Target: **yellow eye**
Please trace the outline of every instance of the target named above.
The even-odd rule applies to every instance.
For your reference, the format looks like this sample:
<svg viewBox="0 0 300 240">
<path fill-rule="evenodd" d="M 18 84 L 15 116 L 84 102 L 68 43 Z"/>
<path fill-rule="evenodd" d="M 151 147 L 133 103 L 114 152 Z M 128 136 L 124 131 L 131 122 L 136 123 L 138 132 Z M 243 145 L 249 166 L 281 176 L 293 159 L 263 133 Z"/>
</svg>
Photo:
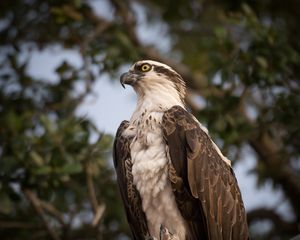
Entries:
<svg viewBox="0 0 300 240">
<path fill-rule="evenodd" d="M 141 67 L 141 71 L 146 72 L 150 71 L 151 67 L 149 64 L 143 64 Z"/>
</svg>

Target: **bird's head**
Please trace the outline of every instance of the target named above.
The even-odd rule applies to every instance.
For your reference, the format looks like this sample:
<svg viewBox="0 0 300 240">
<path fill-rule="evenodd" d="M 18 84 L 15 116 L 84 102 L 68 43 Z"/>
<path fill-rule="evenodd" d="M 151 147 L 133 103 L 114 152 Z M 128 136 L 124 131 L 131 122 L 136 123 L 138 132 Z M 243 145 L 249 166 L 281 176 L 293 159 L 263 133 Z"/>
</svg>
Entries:
<svg viewBox="0 0 300 240">
<path fill-rule="evenodd" d="M 163 95 L 167 95 L 178 98 L 183 104 L 186 92 L 185 82 L 179 74 L 169 66 L 162 63 L 150 60 L 143 60 L 139 61 L 132 65 L 128 72 L 122 74 L 120 78 L 120 82 L 125 89 L 124 83 L 132 86 L 139 96 L 143 96 L 148 95 L 152 97 L 156 95 L 162 96 Z"/>
</svg>

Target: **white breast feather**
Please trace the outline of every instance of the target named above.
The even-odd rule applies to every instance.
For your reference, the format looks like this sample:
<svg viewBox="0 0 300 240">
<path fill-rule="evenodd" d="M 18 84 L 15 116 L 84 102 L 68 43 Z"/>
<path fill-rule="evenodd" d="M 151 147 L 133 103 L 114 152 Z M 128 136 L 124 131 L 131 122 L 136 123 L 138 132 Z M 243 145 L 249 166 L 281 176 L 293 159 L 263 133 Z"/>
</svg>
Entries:
<svg viewBox="0 0 300 240">
<path fill-rule="evenodd" d="M 185 239 L 186 230 L 184 221 L 177 207 L 168 177 L 168 166 L 169 160 L 166 154 L 166 145 L 163 139 L 163 135 L 161 127 L 161 123 L 163 112 L 151 112 L 144 115 L 136 126 L 130 129 L 135 129 L 135 136 L 131 144 L 131 156 L 133 164 L 132 168 L 133 180 L 140 194 L 142 201 L 142 206 L 146 216 L 149 230 L 152 237 L 159 239 L 160 227 L 162 225 L 166 227 L 170 232 L 177 235 L 178 239 Z"/>
</svg>

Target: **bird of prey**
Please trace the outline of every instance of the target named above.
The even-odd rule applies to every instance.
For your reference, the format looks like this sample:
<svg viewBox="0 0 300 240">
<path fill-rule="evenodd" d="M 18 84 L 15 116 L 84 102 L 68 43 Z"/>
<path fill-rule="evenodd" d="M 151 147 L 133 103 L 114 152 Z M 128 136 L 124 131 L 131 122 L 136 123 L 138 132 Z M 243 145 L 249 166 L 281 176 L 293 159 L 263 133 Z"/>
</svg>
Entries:
<svg viewBox="0 0 300 240">
<path fill-rule="evenodd" d="M 209 136 L 208 132 L 187 109 L 185 105 L 185 98 L 186 90 L 185 83 L 181 76 L 169 66 L 159 62 L 149 60 L 137 61 L 126 73 L 121 75 L 120 80 L 123 87 L 127 84 L 132 86 L 137 94 L 137 106 L 131 117 L 130 121 L 123 121 L 117 131 L 114 143 L 113 155 L 119 188 L 126 212 L 127 219 L 131 229 L 133 239 L 140 239 L 213 240 L 238 240 L 249 239 L 245 210 L 237 182 L 229 160 L 223 156 L 219 149 Z"/>
</svg>

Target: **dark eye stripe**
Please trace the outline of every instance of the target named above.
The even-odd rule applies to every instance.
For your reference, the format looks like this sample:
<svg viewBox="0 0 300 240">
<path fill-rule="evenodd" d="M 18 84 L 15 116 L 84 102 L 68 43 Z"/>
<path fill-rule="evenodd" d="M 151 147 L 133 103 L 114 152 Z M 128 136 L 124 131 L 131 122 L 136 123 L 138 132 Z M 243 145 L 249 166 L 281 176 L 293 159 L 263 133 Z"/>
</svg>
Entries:
<svg viewBox="0 0 300 240">
<path fill-rule="evenodd" d="M 175 72 L 172 71 L 162 66 L 155 66 L 154 64 L 154 71 L 158 73 L 158 74 L 162 74 L 166 76 L 171 79 L 176 78 L 182 79 L 181 78 L 181 76 Z"/>
<path fill-rule="evenodd" d="M 181 76 L 177 73 L 162 66 L 158 66 L 154 65 L 153 67 L 155 72 L 159 75 L 165 75 L 169 81 L 173 82 L 175 84 L 175 88 L 176 88 L 178 92 L 181 92 L 183 87 L 184 89 L 185 87 L 185 83 Z"/>
</svg>

